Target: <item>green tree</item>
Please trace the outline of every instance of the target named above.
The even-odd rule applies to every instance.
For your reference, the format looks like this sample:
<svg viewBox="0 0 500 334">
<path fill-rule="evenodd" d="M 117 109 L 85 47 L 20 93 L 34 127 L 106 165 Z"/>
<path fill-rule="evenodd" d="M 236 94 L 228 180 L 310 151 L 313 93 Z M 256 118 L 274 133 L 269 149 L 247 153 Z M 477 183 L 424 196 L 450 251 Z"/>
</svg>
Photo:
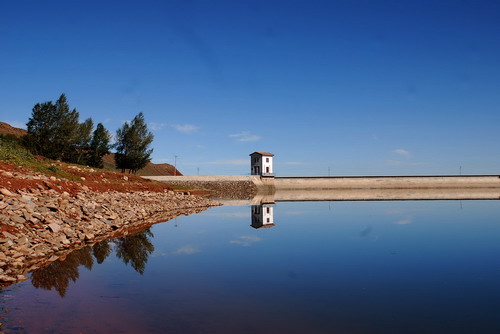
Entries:
<svg viewBox="0 0 500 334">
<path fill-rule="evenodd" d="M 71 159 L 72 155 L 74 156 L 75 147 L 78 140 L 78 134 L 80 127 L 78 120 L 79 115 L 76 109 L 70 110 L 65 94 L 62 94 L 55 104 L 50 101 L 41 104 L 37 103 L 32 110 L 32 115 L 27 124 L 28 133 L 26 137 L 26 145 L 35 153 L 53 159 L 59 159 L 67 161 Z"/>
<path fill-rule="evenodd" d="M 84 123 L 79 124 L 75 133 L 75 138 L 73 138 L 73 148 L 72 153 L 70 157 L 68 157 L 68 161 L 80 164 L 87 164 L 92 154 L 90 145 L 92 138 L 92 133 L 94 126 L 92 119 L 89 118 L 83 122 Z"/>
<path fill-rule="evenodd" d="M 90 154 L 87 163 L 90 166 L 98 168 L 103 168 L 103 161 L 102 159 L 105 154 L 109 153 L 110 147 L 111 136 L 108 130 L 106 130 L 102 123 L 98 123 L 96 130 L 93 132 L 92 138 L 90 142 Z"/>
<path fill-rule="evenodd" d="M 135 173 L 146 165 L 151 159 L 150 157 L 153 150 L 149 147 L 153 140 L 153 134 L 149 131 L 145 122 L 143 113 L 141 112 L 129 123 L 125 123 L 122 128 L 118 129 L 116 135 L 116 142 L 115 146 L 116 150 L 115 158 L 116 168 L 121 169 L 123 173 L 127 170 L 131 173 Z"/>
</svg>

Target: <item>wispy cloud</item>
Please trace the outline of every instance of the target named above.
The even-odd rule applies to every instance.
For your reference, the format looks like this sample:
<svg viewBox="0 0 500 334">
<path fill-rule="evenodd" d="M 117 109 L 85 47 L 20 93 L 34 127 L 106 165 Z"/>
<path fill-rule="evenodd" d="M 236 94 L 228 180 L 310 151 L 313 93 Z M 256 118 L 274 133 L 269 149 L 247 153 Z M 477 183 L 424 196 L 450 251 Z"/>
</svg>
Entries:
<svg viewBox="0 0 500 334">
<path fill-rule="evenodd" d="M 229 241 L 231 242 L 229 243 L 240 245 L 246 247 L 250 246 L 255 243 L 260 241 L 264 239 L 261 238 L 256 236 L 241 236 L 237 239 Z"/>
<path fill-rule="evenodd" d="M 186 245 L 178 249 L 174 252 L 175 254 L 184 255 L 192 255 L 200 252 L 201 250 L 198 248 L 190 245 Z"/>
<path fill-rule="evenodd" d="M 304 162 L 296 161 L 286 161 L 288 162 L 284 162 L 281 164 L 288 165 L 302 165 L 306 164 Z"/>
<path fill-rule="evenodd" d="M 392 152 L 395 153 L 406 158 L 407 158 L 411 157 L 411 153 L 408 151 L 404 149 L 400 149 L 402 148 L 398 149 L 397 149 Z"/>
<path fill-rule="evenodd" d="M 178 131 L 185 134 L 191 134 L 195 132 L 199 129 L 199 127 L 191 124 L 177 124 L 172 126 L 174 128 Z"/>
<path fill-rule="evenodd" d="M 245 165 L 249 164 L 249 159 L 236 159 L 234 160 L 219 160 L 215 161 L 195 162 L 186 162 L 183 164 L 188 165 L 237 165 Z"/>
<path fill-rule="evenodd" d="M 245 131 L 238 133 L 229 135 L 229 137 L 236 138 L 238 141 L 243 142 L 252 142 L 257 141 L 261 139 L 261 137 L 256 135 L 251 134 L 249 131 Z"/>
<path fill-rule="evenodd" d="M 151 123 L 148 123 L 149 128 L 154 131 L 157 131 L 164 127 L 167 124 L 163 123 L 149 122 Z"/>
<path fill-rule="evenodd" d="M 394 223 L 394 224 L 401 225 L 407 225 L 412 223 L 412 218 L 410 217 L 406 217 L 408 218 L 404 218 L 399 220 L 395 222 Z"/>
<path fill-rule="evenodd" d="M 390 166 L 422 166 L 427 164 L 423 162 L 414 162 L 395 160 L 386 160 L 386 164 Z"/>
</svg>

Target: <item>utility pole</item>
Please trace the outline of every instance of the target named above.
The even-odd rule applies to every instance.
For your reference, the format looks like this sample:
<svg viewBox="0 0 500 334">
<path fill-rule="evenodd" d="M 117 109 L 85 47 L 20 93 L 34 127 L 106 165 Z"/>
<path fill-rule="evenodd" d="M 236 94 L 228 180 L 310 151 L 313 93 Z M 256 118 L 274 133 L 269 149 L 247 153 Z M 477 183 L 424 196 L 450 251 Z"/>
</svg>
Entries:
<svg viewBox="0 0 500 334">
<path fill-rule="evenodd" d="M 176 171 L 177 171 L 176 167 L 176 163 L 178 155 L 174 155 L 174 159 L 175 157 L 174 162 L 174 176 L 176 176 Z"/>
<path fill-rule="evenodd" d="M 462 166 L 460 166 L 459 169 L 459 175 L 461 175 Z"/>
</svg>

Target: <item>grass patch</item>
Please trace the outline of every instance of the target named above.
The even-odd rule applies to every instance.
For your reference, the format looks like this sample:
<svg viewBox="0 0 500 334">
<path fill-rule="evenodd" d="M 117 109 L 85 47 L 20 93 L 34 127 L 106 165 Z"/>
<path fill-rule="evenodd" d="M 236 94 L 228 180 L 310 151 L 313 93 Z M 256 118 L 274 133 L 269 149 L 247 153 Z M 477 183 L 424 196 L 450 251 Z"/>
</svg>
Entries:
<svg viewBox="0 0 500 334">
<path fill-rule="evenodd" d="M 42 159 L 39 159 L 25 148 L 14 142 L 4 140 L 0 137 L 0 160 L 33 170 L 43 174 L 67 179 L 74 181 L 78 180 L 78 177 L 58 168 L 49 162 Z"/>
<path fill-rule="evenodd" d="M 36 162 L 36 158 L 26 149 L 15 143 L 8 141 L 4 140 L 0 137 L 0 160 L 12 163 L 19 165 L 31 165 Z"/>
</svg>

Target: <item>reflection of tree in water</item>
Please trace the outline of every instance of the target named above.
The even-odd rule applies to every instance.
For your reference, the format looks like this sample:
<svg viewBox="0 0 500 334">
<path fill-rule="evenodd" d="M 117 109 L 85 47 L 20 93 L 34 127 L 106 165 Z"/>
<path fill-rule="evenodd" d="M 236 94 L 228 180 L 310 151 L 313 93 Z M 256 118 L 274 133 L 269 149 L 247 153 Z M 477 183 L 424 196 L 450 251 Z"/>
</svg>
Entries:
<svg viewBox="0 0 500 334">
<path fill-rule="evenodd" d="M 64 297 L 70 280 L 74 282 L 79 278 L 79 274 L 78 267 L 83 264 L 87 269 L 92 270 L 93 260 L 89 247 L 86 248 L 80 249 L 69 254 L 64 261 L 55 261 L 45 267 L 36 270 L 32 272 L 32 277 L 31 281 L 34 287 L 50 290 L 53 288 L 59 293 L 61 297 Z"/>
<path fill-rule="evenodd" d="M 104 240 L 104 241 L 97 243 L 96 244 L 92 246 L 92 250 L 93 254 L 96 259 L 97 263 L 99 264 L 103 263 L 105 259 L 109 256 L 112 250 L 111 248 L 110 241 L 108 240 Z"/>
<path fill-rule="evenodd" d="M 115 249 L 117 257 L 121 259 L 126 264 L 132 263 L 130 264 L 138 273 L 143 274 L 150 254 L 154 251 L 154 247 L 148 237 L 153 237 L 153 235 L 149 228 L 142 232 L 119 239 L 116 240 L 116 247 Z"/>
<path fill-rule="evenodd" d="M 153 235 L 149 228 L 136 234 L 113 240 L 106 240 L 89 247 L 80 249 L 68 254 L 65 260 L 53 262 L 47 266 L 33 271 L 31 281 L 34 287 L 49 290 L 55 289 L 59 293 L 61 297 L 65 296 L 70 280 L 74 282 L 79 278 L 79 272 L 78 267 L 82 265 L 91 271 L 94 261 L 92 254 L 100 265 L 112 252 L 112 243 L 114 243 L 116 255 L 120 259 L 126 264 L 130 263 L 133 268 L 142 275 L 150 254 L 154 251 L 154 247 L 150 240 Z"/>
</svg>

